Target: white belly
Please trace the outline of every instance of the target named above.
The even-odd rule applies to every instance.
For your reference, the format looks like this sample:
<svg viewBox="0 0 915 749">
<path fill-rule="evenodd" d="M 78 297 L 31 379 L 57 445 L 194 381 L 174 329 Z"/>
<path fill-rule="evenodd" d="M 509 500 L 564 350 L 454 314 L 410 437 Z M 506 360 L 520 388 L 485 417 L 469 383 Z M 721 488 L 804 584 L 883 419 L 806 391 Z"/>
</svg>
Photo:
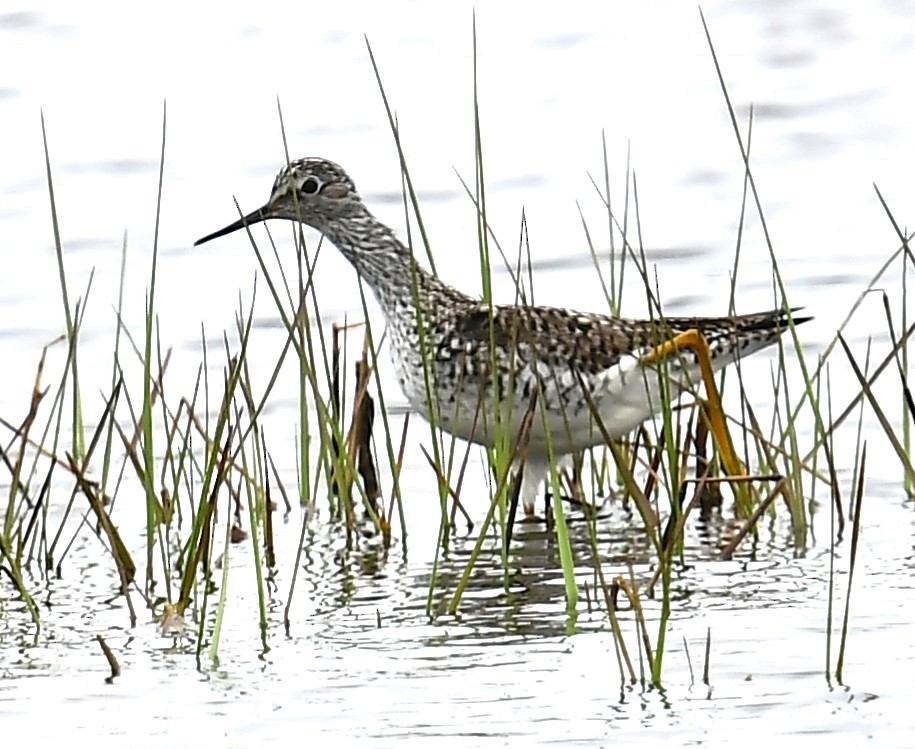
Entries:
<svg viewBox="0 0 915 749">
<path fill-rule="evenodd" d="M 623 358 L 617 366 L 581 380 L 573 371 L 551 372 L 541 365 L 536 373 L 529 367 L 523 367 L 516 376 L 514 385 L 499 394 L 499 410 L 494 407 L 492 387 L 480 387 L 479 381 L 463 383 L 456 387 L 439 374 L 432 401 L 435 412 L 434 421 L 442 430 L 466 440 L 492 447 L 502 435 L 515 441 L 534 400 L 527 442 L 528 456 L 544 459 L 551 453 L 557 457 L 605 443 L 605 434 L 612 438 L 623 436 L 634 430 L 638 425 L 662 411 L 665 399 L 657 372 L 641 366 L 636 356 Z M 401 384 L 412 408 L 430 420 L 430 402 L 422 370 L 403 366 L 405 362 L 396 362 Z M 668 399 L 673 401 L 685 390 L 694 391 L 699 378 L 693 367 L 679 368 L 667 372 Z M 535 402 L 532 393 L 540 387 Z M 584 396 L 583 384 L 589 397 Z"/>
</svg>

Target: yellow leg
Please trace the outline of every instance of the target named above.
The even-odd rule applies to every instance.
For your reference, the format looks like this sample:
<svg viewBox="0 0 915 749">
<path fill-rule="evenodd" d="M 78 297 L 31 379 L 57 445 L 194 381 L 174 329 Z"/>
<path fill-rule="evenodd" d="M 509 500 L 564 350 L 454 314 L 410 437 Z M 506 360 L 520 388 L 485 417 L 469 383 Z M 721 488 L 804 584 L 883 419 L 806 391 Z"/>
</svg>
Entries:
<svg viewBox="0 0 915 749">
<path fill-rule="evenodd" d="M 726 426 L 719 393 L 715 384 L 709 345 L 704 335 L 698 329 L 689 329 L 664 342 L 643 358 L 643 362 L 651 364 L 680 350 L 691 349 L 696 354 L 707 393 L 707 404 L 706 411 L 711 428 L 715 436 L 724 469 L 730 477 L 746 476 L 746 470 L 736 455 L 729 431 Z"/>
</svg>

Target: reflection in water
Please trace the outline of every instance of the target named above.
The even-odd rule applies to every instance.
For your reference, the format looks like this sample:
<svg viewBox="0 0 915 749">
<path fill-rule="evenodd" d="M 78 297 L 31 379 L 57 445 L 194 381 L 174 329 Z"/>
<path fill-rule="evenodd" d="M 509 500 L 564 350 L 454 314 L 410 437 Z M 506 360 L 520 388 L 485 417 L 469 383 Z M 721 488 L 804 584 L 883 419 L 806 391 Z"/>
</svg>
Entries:
<svg viewBox="0 0 915 749">
<path fill-rule="evenodd" d="M 252 557 L 244 545 L 232 549 L 229 602 L 217 667 L 204 655 L 198 677 L 193 639 L 163 637 L 151 619 L 129 631 L 115 572 L 99 562 L 94 543 L 78 544 L 69 561 L 72 576 L 60 581 L 34 582 L 47 624 L 36 645 L 24 615 L 8 603 L 0 620 L 0 670 L 21 701 L 29 677 L 54 673 L 58 691 L 71 689 L 63 668 L 103 679 L 106 668 L 91 639 L 100 629 L 123 666 L 118 689 L 130 689 L 134 680 L 155 684 L 170 716 L 197 714 L 187 681 L 209 683 L 206 701 L 240 700 L 261 711 L 283 704 L 283 714 L 333 730 L 337 719 L 352 727 L 361 715 L 377 740 L 394 735 L 460 735 L 479 721 L 518 740 L 542 740 L 568 724 L 592 738 L 634 724 L 703 731 L 696 709 L 716 720 L 743 702 L 764 711 L 795 703 L 798 694 L 823 694 L 823 676 L 804 654 L 823 645 L 823 600 L 829 581 L 829 549 L 796 557 L 787 525 L 781 519 L 761 528 L 757 544 L 746 543 L 735 560 L 721 563 L 716 556 L 730 525 L 727 502 L 723 513 L 689 524 L 683 565 L 678 565 L 670 588 L 674 616 L 666 654 L 668 687 L 660 692 L 621 681 L 602 596 L 596 595 L 588 523 L 580 509 L 567 509 L 568 525 L 583 597 L 577 618 L 569 618 L 554 535 L 540 522 L 517 527 L 506 573 L 497 536 L 487 539 L 456 617 L 445 613 L 477 539 L 471 534 L 453 536 L 437 560 L 431 618 L 425 614 L 435 558 L 435 525 L 412 525 L 407 555 L 398 542 L 386 551 L 375 537 L 362 537 L 356 549 L 347 553 L 339 527 L 316 516 L 307 528 L 298 580 L 292 594 L 290 631 L 284 636 L 283 622 L 299 531 L 297 511 L 277 526 L 278 563 L 268 587 L 269 651 L 259 653 Z M 649 540 L 615 499 L 602 505 L 595 527 L 604 573 L 636 579 L 651 632 L 657 629 L 661 606 L 644 591 L 654 572 Z M 643 669 L 633 613 L 621 596 L 619 614 L 628 648 Z M 897 639 L 904 612 L 889 617 L 884 607 L 873 629 Z M 712 689 L 699 684 L 707 631 L 712 630 Z M 863 647 L 867 626 L 859 623 L 853 641 Z M 9 705 L 13 692 L 0 685 L 0 705 Z M 258 726 L 258 735 L 270 734 L 279 727 L 271 723 Z M 901 580 L 885 577 L 880 586 L 892 590 Z M 207 632 L 215 611 L 209 609 Z"/>
<path fill-rule="evenodd" d="M 473 536 L 451 537 L 448 549 L 440 554 L 434 574 L 432 559 L 406 561 L 397 545 L 386 551 L 373 539 L 348 553 L 331 533 L 322 539 L 334 548 L 308 547 L 293 608 L 305 607 L 322 619 L 321 636 L 335 642 L 348 642 L 354 636 L 386 639 L 391 632 L 410 632 L 420 623 L 426 623 L 431 644 L 469 639 L 479 644 L 562 638 L 574 633 L 606 631 L 608 626 L 603 596 L 593 570 L 588 522 L 580 511 L 566 511 L 582 598 L 577 619 L 568 619 L 559 552 L 553 532 L 542 523 L 520 523 L 514 535 L 507 571 L 502 568 L 501 543 L 494 535 L 485 545 L 473 568 L 455 618 L 447 614 L 458 585 L 464 575 L 477 539 Z M 780 522 L 767 533 L 766 562 L 754 563 L 755 549 L 747 543 L 733 562 L 723 563 L 717 559 L 730 531 L 729 523 L 716 515 L 707 523 L 692 523 L 684 552 L 685 565 L 678 569 L 670 597 L 687 614 L 694 605 L 729 607 L 746 603 L 743 589 L 765 590 L 770 604 L 787 603 L 806 591 L 797 589 L 791 530 Z M 647 611 L 657 614 L 657 604 L 644 591 L 654 575 L 654 552 L 647 534 L 619 504 L 610 502 L 595 525 L 604 573 L 610 581 L 615 575 L 634 576 Z M 410 543 L 420 554 L 433 552 L 434 534 Z M 622 617 L 632 616 L 623 596 L 618 601 Z"/>
</svg>

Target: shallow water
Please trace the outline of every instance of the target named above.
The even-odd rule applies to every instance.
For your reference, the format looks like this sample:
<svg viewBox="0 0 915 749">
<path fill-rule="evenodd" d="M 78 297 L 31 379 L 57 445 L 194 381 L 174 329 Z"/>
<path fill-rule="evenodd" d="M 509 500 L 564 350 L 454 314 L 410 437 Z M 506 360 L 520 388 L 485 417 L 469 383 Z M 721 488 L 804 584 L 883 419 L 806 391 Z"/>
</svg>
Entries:
<svg viewBox="0 0 915 749">
<path fill-rule="evenodd" d="M 301 520 L 298 510 L 277 525 L 277 586 L 271 589 L 269 651 L 261 652 L 250 545 L 233 546 L 228 609 L 218 662 L 196 658 L 191 640 L 163 636 L 137 599 L 140 622 L 131 629 L 112 564 L 92 531 L 66 526 L 77 537 L 57 580 L 29 580 L 45 623 L 38 639 L 5 577 L 0 587 L 0 712 L 4 735 L 136 746 L 251 745 L 303 737 L 360 745 L 566 745 L 675 741 L 685 746 L 718 746 L 759 733 L 789 746 L 911 746 L 915 721 L 908 700 L 915 650 L 911 596 L 915 518 L 895 459 L 868 415 L 869 469 L 845 674 L 847 687 L 826 681 L 826 624 L 830 574 L 830 506 L 814 502 L 812 543 L 798 552 L 783 519 L 763 526 L 757 544 L 746 543 L 732 562 L 717 561 L 716 529 L 690 528 L 685 568 L 674 579 L 664 692 L 621 685 L 612 636 L 599 606 L 568 621 L 556 546 L 540 525 L 518 526 L 506 587 L 494 541 L 479 561 L 458 618 L 425 616 L 439 514 L 433 483 L 418 445 L 429 439 L 416 420 L 402 478 L 410 515 L 408 544 L 385 553 L 369 540 L 354 555 L 341 554 L 342 537 L 321 514 L 314 520 L 292 602 L 290 634 L 282 626 Z M 0 108 L 6 136 L 0 143 L 0 263 L 0 416 L 17 423 L 24 416 L 40 350 L 63 330 L 39 120 L 45 114 L 71 297 L 82 296 L 94 270 L 81 346 L 84 398 L 108 385 L 121 245 L 128 234 L 127 325 L 138 335 L 151 262 L 163 97 L 169 106 L 157 294 L 162 340 L 175 347 L 170 375 L 172 393 L 189 392 L 201 355 L 201 330 L 215 351 L 241 299 L 249 303 L 257 265 L 243 234 L 191 251 L 191 241 L 235 218 L 234 194 L 245 211 L 261 204 L 284 157 L 275 108 L 279 96 L 292 155 L 324 155 L 346 166 L 376 213 L 404 233 L 397 159 L 361 35 L 368 34 L 394 106 L 441 276 L 470 292 L 479 291 L 473 210 L 455 174 L 473 178 L 470 4 L 435 6 L 405 2 L 324 8 L 263 4 L 236 12 L 68 6 L 0 13 Z M 587 173 L 602 181 L 601 130 L 606 133 L 615 205 L 623 206 L 627 148 L 637 174 L 642 237 L 669 314 L 724 313 L 744 185 L 740 159 L 695 7 L 664 3 L 627 10 L 601 5 L 477 9 L 488 218 L 510 257 L 515 252 L 522 208 L 527 216 L 537 301 L 594 310 L 605 307 L 582 230 L 577 200 L 602 251 L 607 245 L 605 221 Z M 915 64 L 915 5 L 900 2 L 871 7 L 801 2 L 703 5 L 732 99 L 741 115 L 754 103 L 753 168 L 790 298 L 817 316 L 800 331 L 807 350 L 819 351 L 897 241 L 872 189 L 875 182 L 903 225 L 915 194 L 907 169 L 915 156 L 915 138 L 901 111 Z M 612 502 L 597 527 L 607 574 L 650 578 L 645 539 Z M 362 316 L 354 275 L 328 247 L 321 255 L 316 282 L 325 322 Z M 743 242 L 738 311 L 772 305 L 769 255 L 757 220 L 750 218 Z M 294 486 L 294 379 L 286 372 L 264 417 L 285 484 Z M 254 380 L 265 383 L 285 336 L 260 283 L 251 360 L 268 362 Z M 441 564 L 434 608 L 441 610 L 468 558 L 476 534 L 460 532 Z M 870 333 L 879 352 L 888 350 L 880 300 L 874 295 L 848 333 L 861 356 Z M 485 470 L 474 452 L 464 495 L 478 525 L 486 510 Z M 116 519 L 135 557 L 143 558 L 142 519 L 122 496 Z M 594 590 L 585 524 L 571 513 L 580 584 Z M 744 369 L 763 413 L 771 356 L 763 353 Z M 845 602 L 849 533 L 836 548 L 836 616 Z M 897 425 L 902 419 L 897 386 L 886 376 L 876 390 Z M 832 375 L 837 409 L 855 391 L 849 373 L 836 363 Z M 95 635 L 115 649 L 123 673 L 111 686 Z M 836 438 L 846 492 L 851 468 L 851 428 Z M 286 268 L 295 267 L 290 234 L 285 226 L 274 231 Z M 712 636 L 710 687 L 700 677 L 707 632 Z M 59 372 L 66 352 L 50 349 L 47 373 Z M 899 313 L 898 273 L 883 283 Z M 510 276 L 496 274 L 496 293 L 511 298 Z M 632 614 L 622 611 L 631 649 L 637 648 Z M 628 314 L 641 312 L 636 291 L 623 300 Z M 385 374 L 386 393 L 396 409 L 403 401 Z"/>
</svg>

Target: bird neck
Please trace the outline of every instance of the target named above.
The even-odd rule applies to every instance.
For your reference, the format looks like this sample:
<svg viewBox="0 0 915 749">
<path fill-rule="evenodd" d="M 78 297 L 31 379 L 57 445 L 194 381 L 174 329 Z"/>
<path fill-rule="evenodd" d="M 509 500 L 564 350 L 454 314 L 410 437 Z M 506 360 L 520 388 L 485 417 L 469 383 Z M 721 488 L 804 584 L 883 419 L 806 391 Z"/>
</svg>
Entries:
<svg viewBox="0 0 915 749">
<path fill-rule="evenodd" d="M 334 244 L 370 287 L 388 319 L 403 312 L 404 307 L 414 307 L 414 298 L 427 302 L 424 306 L 432 306 L 444 301 L 451 305 L 474 304 L 471 298 L 448 286 L 416 262 L 410 250 L 398 239 L 390 228 L 376 218 L 362 205 L 357 212 L 323 227 L 326 238 Z"/>
</svg>

